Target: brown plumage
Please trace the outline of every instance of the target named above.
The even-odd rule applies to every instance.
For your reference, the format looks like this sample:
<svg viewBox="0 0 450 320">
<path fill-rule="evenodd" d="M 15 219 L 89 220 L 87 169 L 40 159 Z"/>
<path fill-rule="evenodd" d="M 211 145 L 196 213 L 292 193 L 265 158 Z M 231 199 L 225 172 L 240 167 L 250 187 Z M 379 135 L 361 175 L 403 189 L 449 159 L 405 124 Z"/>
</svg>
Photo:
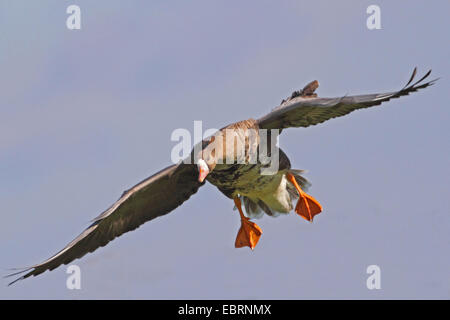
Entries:
<svg viewBox="0 0 450 320">
<path fill-rule="evenodd" d="M 291 127 L 306 127 L 318 124 L 333 118 L 342 116 L 359 109 L 376 106 L 391 99 L 400 97 L 432 85 L 436 80 L 423 83 L 431 71 L 419 80 L 411 85 L 416 73 L 415 68 L 412 76 L 405 87 L 398 91 L 381 94 L 373 94 L 332 98 L 320 98 L 314 93 L 318 86 L 318 81 L 311 82 L 301 90 L 295 92 L 279 106 L 263 117 L 256 120 L 251 119 L 237 122 L 223 128 L 209 140 L 203 141 L 201 154 L 192 153 L 190 157 L 200 159 L 197 164 L 182 163 L 170 166 L 155 174 L 123 193 L 119 200 L 94 220 L 92 224 L 62 250 L 44 262 L 22 269 L 14 274 L 26 273 L 13 282 L 54 269 L 63 264 L 67 264 L 76 259 L 105 245 L 115 238 L 138 227 L 145 222 L 168 213 L 183 203 L 203 185 L 205 178 L 229 198 L 233 198 L 241 216 L 242 225 L 236 241 L 236 247 L 247 246 L 254 248 L 262 232 L 258 226 L 249 220 L 250 217 L 260 217 L 263 212 L 275 217 L 278 213 L 287 213 L 293 209 L 292 200 L 299 199 L 294 210 L 310 222 L 322 209 L 316 200 L 305 192 L 309 184 L 301 175 L 302 171 L 291 169 L 291 163 L 283 151 L 270 145 L 272 136 L 278 134 L 269 131 L 267 149 L 279 152 L 279 169 L 274 175 L 263 175 L 260 171 L 268 166 L 260 161 L 252 162 L 252 156 L 260 156 L 262 148 L 260 129 L 272 129 L 281 130 Z M 227 129 L 245 143 L 244 151 L 234 150 L 230 153 L 226 142 L 218 143 L 218 137 L 227 138 Z M 232 164 L 220 163 L 226 156 L 242 162 Z M 259 134 L 252 140 L 244 134 L 254 129 Z M 242 202 L 249 218 L 244 215 L 241 209 Z M 218 150 L 223 150 L 220 157 Z"/>
</svg>

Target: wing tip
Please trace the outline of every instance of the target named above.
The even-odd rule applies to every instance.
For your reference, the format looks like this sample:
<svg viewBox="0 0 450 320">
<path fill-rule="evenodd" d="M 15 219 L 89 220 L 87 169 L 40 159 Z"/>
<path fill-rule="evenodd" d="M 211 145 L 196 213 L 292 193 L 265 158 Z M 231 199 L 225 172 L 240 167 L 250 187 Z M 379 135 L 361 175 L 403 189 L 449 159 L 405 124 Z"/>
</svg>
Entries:
<svg viewBox="0 0 450 320">
<path fill-rule="evenodd" d="M 408 82 L 407 83 L 403 88 L 402 90 L 408 87 L 408 86 L 414 79 L 417 73 L 417 67 L 418 66 L 414 67 L 413 71 Z"/>
<path fill-rule="evenodd" d="M 425 83 L 422 83 L 425 79 L 429 77 L 432 71 L 432 69 L 430 69 L 418 80 L 412 84 L 411 84 L 413 81 L 417 73 L 417 67 L 415 67 L 411 76 L 409 80 L 405 86 L 399 91 L 391 96 L 390 98 L 396 98 L 404 95 L 408 95 L 409 93 L 414 92 L 432 85 L 436 83 L 440 78 L 437 78 L 429 81 Z"/>
<path fill-rule="evenodd" d="M 433 69 L 430 69 L 426 72 L 424 76 L 417 81 L 411 85 L 410 85 L 413 81 L 415 78 L 417 74 L 417 67 L 414 68 L 409 80 L 406 84 L 400 91 L 413 89 L 420 83 L 427 78 L 431 74 L 432 70 Z M 437 80 L 436 78 L 428 83 L 428 85 L 433 81 Z"/>
<path fill-rule="evenodd" d="M 3 276 L 4 279 L 12 277 L 26 272 L 29 272 L 19 277 L 11 282 L 7 284 L 8 287 L 14 284 L 19 281 L 24 279 L 32 275 L 33 270 L 33 267 L 32 267 L 16 272 Z"/>
<path fill-rule="evenodd" d="M 7 284 L 8 287 L 12 286 L 12 285 L 21 280 L 25 279 L 25 276 L 22 276 L 18 278 L 11 282 Z"/>
</svg>

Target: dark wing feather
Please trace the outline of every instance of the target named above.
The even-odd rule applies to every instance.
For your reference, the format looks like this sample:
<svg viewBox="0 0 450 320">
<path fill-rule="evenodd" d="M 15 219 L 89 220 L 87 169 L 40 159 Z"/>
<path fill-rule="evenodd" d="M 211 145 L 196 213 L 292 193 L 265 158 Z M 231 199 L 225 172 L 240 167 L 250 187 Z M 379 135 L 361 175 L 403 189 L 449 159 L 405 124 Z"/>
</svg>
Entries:
<svg viewBox="0 0 450 320">
<path fill-rule="evenodd" d="M 198 182 L 198 172 L 195 165 L 182 163 L 178 165 L 173 165 L 155 174 L 123 193 L 119 200 L 103 213 L 93 220 L 93 223 L 63 249 L 44 262 L 15 273 L 10 276 L 29 271 L 25 275 L 13 281 L 10 285 L 19 280 L 32 276 L 36 276 L 48 270 L 52 270 L 63 264 L 67 264 L 76 259 L 105 245 L 115 238 L 127 232 L 134 230 L 144 223 L 157 217 L 168 213 L 179 206 L 198 190 L 203 183 Z"/>
<path fill-rule="evenodd" d="M 306 127 L 324 122 L 330 119 L 346 115 L 353 111 L 378 105 L 386 101 L 403 96 L 434 84 L 437 79 L 424 83 L 421 82 L 431 74 L 431 69 L 419 80 L 410 86 L 416 74 L 416 67 L 409 81 L 405 87 L 399 91 L 379 94 L 372 94 L 352 96 L 347 96 L 336 98 L 316 98 L 298 97 L 290 100 L 276 108 L 270 113 L 258 120 L 259 127 L 263 129 L 282 129 L 292 127 Z"/>
</svg>

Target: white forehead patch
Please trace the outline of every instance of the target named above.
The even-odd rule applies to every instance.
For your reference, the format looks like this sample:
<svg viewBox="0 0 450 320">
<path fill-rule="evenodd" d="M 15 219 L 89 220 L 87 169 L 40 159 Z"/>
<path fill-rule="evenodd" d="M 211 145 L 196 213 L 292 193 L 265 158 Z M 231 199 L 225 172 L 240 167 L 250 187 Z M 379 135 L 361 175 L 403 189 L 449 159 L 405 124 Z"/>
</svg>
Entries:
<svg viewBox="0 0 450 320">
<path fill-rule="evenodd" d="M 202 169 L 207 172 L 209 171 L 209 168 L 205 160 L 201 159 L 199 159 L 197 163 L 198 167 Z"/>
</svg>

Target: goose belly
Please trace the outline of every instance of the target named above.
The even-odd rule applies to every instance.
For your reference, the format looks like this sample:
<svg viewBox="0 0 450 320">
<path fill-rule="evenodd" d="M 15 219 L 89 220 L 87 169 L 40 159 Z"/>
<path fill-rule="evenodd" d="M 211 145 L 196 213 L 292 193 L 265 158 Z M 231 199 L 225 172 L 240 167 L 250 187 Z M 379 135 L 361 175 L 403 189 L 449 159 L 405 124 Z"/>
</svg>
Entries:
<svg viewBox="0 0 450 320">
<path fill-rule="evenodd" d="M 287 190 L 287 180 L 285 174 L 286 170 L 281 170 L 273 175 L 262 175 L 260 169 L 260 165 L 244 165 L 242 166 L 225 166 L 217 168 L 212 172 L 211 176 L 207 177 L 208 181 L 215 185 L 228 196 L 232 198 L 239 196 L 245 196 L 257 204 L 261 199 L 273 212 L 287 213 L 293 209 L 290 196 Z"/>
<path fill-rule="evenodd" d="M 213 171 L 207 176 L 207 180 L 214 185 L 228 194 L 233 197 L 239 195 L 245 195 L 257 192 L 262 192 L 268 189 L 268 185 L 272 185 L 277 183 L 276 180 L 280 180 L 279 174 L 273 175 L 260 175 L 260 165 L 217 165 L 214 171 Z"/>
<path fill-rule="evenodd" d="M 263 186 L 260 190 L 256 190 L 247 194 L 242 194 L 248 197 L 254 201 L 258 202 L 258 199 L 264 202 L 272 211 L 282 213 L 289 213 L 293 208 L 291 198 L 287 189 L 287 180 L 284 172 L 279 174 L 275 175 L 273 179 Z"/>
</svg>

